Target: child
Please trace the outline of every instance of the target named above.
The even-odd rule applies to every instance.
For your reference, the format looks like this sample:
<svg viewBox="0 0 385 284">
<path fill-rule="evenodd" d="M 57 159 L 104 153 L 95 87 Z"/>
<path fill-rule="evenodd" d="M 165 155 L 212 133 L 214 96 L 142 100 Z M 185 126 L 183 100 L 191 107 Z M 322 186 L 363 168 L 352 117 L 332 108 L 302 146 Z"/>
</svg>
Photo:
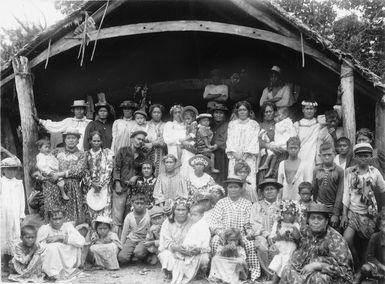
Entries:
<svg viewBox="0 0 385 284">
<path fill-rule="evenodd" d="M 157 255 L 159 246 L 160 233 L 161 227 L 165 219 L 165 215 L 164 211 L 161 207 L 155 206 L 150 210 L 149 216 L 150 214 L 151 222 L 151 226 L 148 231 L 146 237 L 144 244 L 144 245 L 151 254 L 146 261 L 152 265 L 155 265 L 158 261 Z"/>
<path fill-rule="evenodd" d="M 138 110 L 134 112 L 134 118 L 135 122 L 133 128 L 131 129 L 131 133 L 142 130 L 143 131 L 148 132 L 148 124 L 146 120 L 147 120 L 147 113 L 141 110 Z"/>
<path fill-rule="evenodd" d="M 19 159 L 15 157 L 10 157 L 2 160 L 1 163 L 1 169 L 2 173 L 1 182 L 0 200 L 1 204 L 0 210 L 1 222 L 1 247 L 2 263 L 7 265 L 11 258 L 10 256 L 12 253 L 14 240 L 20 239 L 20 225 L 25 217 L 25 202 L 24 189 L 22 180 L 17 179 L 16 176 L 18 172 L 18 168 L 21 167 L 21 163 Z"/>
<path fill-rule="evenodd" d="M 122 250 L 118 253 L 118 259 L 121 264 L 126 264 L 133 260 L 132 257 L 133 256 L 137 259 L 143 259 L 147 257 L 148 253 L 147 249 L 144 247 L 143 242 L 145 240 L 148 230 L 150 227 L 150 217 L 146 208 L 146 199 L 145 195 L 139 193 L 133 196 L 131 201 L 134 210 L 125 217 L 121 237 Z"/>
<path fill-rule="evenodd" d="M 21 242 L 15 246 L 14 255 L 10 265 L 12 272 L 17 273 L 9 275 L 9 280 L 17 282 L 43 282 L 44 274 L 42 271 L 42 265 L 41 256 L 43 249 L 36 242 L 37 232 L 36 228 L 30 225 L 26 225 L 21 228 Z"/>
<path fill-rule="evenodd" d="M 337 140 L 337 142 L 336 149 L 338 153 L 338 155 L 336 155 L 333 162 L 344 170 L 348 167 L 349 167 L 349 163 L 352 157 L 351 152 L 351 140 L 346 137 L 342 137 Z"/>
<path fill-rule="evenodd" d="M 244 182 L 243 187 L 244 191 L 243 192 L 243 197 L 253 203 L 257 201 L 258 201 L 258 197 L 257 190 L 252 187 L 250 182 L 247 181 L 247 177 L 248 177 L 251 171 L 250 167 L 247 163 L 243 161 L 240 161 L 235 164 L 234 168 L 234 172 L 236 176 L 237 176 Z"/>
<path fill-rule="evenodd" d="M 278 255 L 275 255 L 268 268 L 275 272 L 272 283 L 274 284 L 278 284 L 280 280 L 281 274 L 283 269 L 289 260 L 292 253 L 296 250 L 298 241 L 300 237 L 299 231 L 300 227 L 299 223 L 296 220 L 300 213 L 299 208 L 294 201 L 288 200 L 290 201 L 282 201 L 279 220 L 274 222 L 273 226 L 272 231 L 269 237 L 271 240 L 275 240 L 275 246 L 279 252 Z"/>
<path fill-rule="evenodd" d="M 81 259 L 79 268 L 84 268 L 88 254 L 89 254 L 89 250 L 91 242 L 91 230 L 90 226 L 86 223 L 83 223 L 76 226 L 75 229 L 84 237 L 85 241 L 84 245 L 82 249 Z"/>
<path fill-rule="evenodd" d="M 380 231 L 373 234 L 370 238 L 367 251 L 367 260 L 368 262 L 363 265 L 360 270 L 357 274 L 355 279 L 354 284 L 360 284 L 362 280 L 368 277 L 373 278 L 380 280 L 380 281 L 376 283 L 383 283 L 385 276 L 385 259 L 383 245 L 385 241 L 385 216 L 384 212 L 382 212 L 378 221 Z"/>
<path fill-rule="evenodd" d="M 210 157 L 211 163 L 211 169 L 212 173 L 219 173 L 219 170 L 215 168 L 215 156 L 213 152 L 217 147 L 217 145 L 211 145 L 211 142 L 213 138 L 213 132 L 210 127 L 210 120 L 212 117 L 212 115 L 207 113 L 203 113 L 199 115 L 198 114 L 197 120 L 198 124 L 198 128 L 196 136 L 197 144 L 197 154 L 203 154 Z"/>
<path fill-rule="evenodd" d="M 242 235 L 239 229 L 233 228 L 228 228 L 223 234 L 223 245 L 219 245 L 216 255 L 212 259 L 209 280 L 214 281 L 229 283 L 241 283 L 241 280 L 246 280 L 247 276 L 246 251 L 245 253 L 244 245 L 242 239 Z"/>
<path fill-rule="evenodd" d="M 311 183 L 304 181 L 306 182 L 301 182 L 298 187 L 298 189 L 300 197 L 299 204 L 301 205 L 308 210 L 310 205 L 312 202 L 313 188 Z"/>
<path fill-rule="evenodd" d="M 337 166 L 333 162 L 335 154 L 333 146 L 330 142 L 326 142 L 320 145 L 319 154 L 322 164 L 315 167 L 313 174 L 313 189 L 314 201 L 325 205 L 334 213 L 330 219 L 330 223 L 332 227 L 337 228 L 342 209 L 342 199 L 344 188 L 344 170 Z"/>
<path fill-rule="evenodd" d="M 195 153 L 196 151 L 196 138 L 198 126 L 198 124 L 195 118 L 198 113 L 197 109 L 195 107 L 189 106 L 185 106 L 187 107 L 184 107 L 182 112 L 182 116 L 186 130 L 186 137 L 180 141 L 184 143 L 183 147 L 188 150 L 192 150 L 189 152 Z M 182 154 L 182 148 L 180 144 L 178 146 L 178 160 L 181 160 Z"/>
<path fill-rule="evenodd" d="M 119 251 L 122 247 L 119 239 L 115 232 L 111 232 L 112 220 L 108 217 L 98 216 L 94 222 L 94 228 L 96 232 L 93 233 L 91 237 L 90 255 L 94 263 L 98 266 L 105 269 L 110 270 L 119 270 L 119 265 L 117 257 Z"/>
<path fill-rule="evenodd" d="M 262 139 L 266 142 L 270 142 L 270 145 L 283 148 L 285 149 L 287 141 L 291 137 L 296 136 L 296 131 L 294 125 L 292 121 L 289 117 L 289 111 L 287 107 L 278 108 L 275 118 L 276 123 L 274 133 L 275 131 L 274 137 L 274 141 L 265 141 L 268 139 L 267 135 L 263 135 Z M 267 157 L 263 165 L 258 169 L 261 170 L 269 169 L 267 173 L 265 174 L 265 178 L 272 176 L 275 166 L 277 160 L 277 156 L 271 151 L 267 149 Z"/>
<path fill-rule="evenodd" d="M 39 169 L 43 176 L 50 177 L 55 173 L 59 172 L 59 162 L 56 158 L 51 152 L 50 149 L 51 145 L 49 140 L 41 139 L 36 142 L 39 152 L 36 157 L 36 167 Z M 65 188 L 65 183 L 63 178 L 59 178 L 56 183 L 60 190 L 63 200 L 67 201 L 70 199 L 66 193 Z"/>
<path fill-rule="evenodd" d="M 176 265 L 172 273 L 172 280 L 171 284 L 189 283 L 195 276 L 200 269 L 202 275 L 206 276 L 208 270 L 210 246 L 210 241 L 211 235 L 209 226 L 203 218 L 205 210 L 205 208 L 199 204 L 191 205 L 190 212 L 190 217 L 193 224 L 188 231 L 181 247 L 192 254 L 192 256 L 187 256 L 177 252 L 175 254 L 176 258 L 180 260 Z M 196 253 L 197 251 L 200 257 L 197 257 Z M 196 265 L 198 261 L 200 265 Z"/>
</svg>

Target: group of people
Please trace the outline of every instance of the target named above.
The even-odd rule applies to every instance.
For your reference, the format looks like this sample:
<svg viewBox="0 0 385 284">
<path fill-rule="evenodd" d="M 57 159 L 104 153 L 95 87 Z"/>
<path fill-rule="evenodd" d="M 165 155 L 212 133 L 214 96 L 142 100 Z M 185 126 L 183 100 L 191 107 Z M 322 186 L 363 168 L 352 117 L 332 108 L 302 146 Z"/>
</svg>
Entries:
<svg viewBox="0 0 385 284">
<path fill-rule="evenodd" d="M 39 152 L 30 174 L 36 180 L 36 188 L 27 200 L 32 208 L 39 209 L 46 223 L 39 228 L 23 223 L 25 206 L 23 183 L 15 178 L 21 163 L 16 157 L 2 159 L 1 197 L 2 261 L 11 271 L 10 279 L 16 281 L 43 279 L 69 279 L 78 275 L 80 269 L 117 269 L 134 261 L 145 261 L 154 266 L 159 260 L 165 278 L 175 284 L 186 283 L 201 276 L 220 283 L 236 283 L 270 278 L 275 283 L 359 283 L 366 277 L 385 279 L 385 255 L 381 245 L 385 242 L 385 216 L 381 211 L 385 194 L 383 149 L 373 149 L 374 134 L 368 129 L 357 130 L 356 142 L 343 136 L 337 107 L 317 117 L 317 103 L 309 99 L 302 102 L 303 118 L 293 124 L 289 112 L 296 98 L 285 84 L 277 83 L 281 69 L 275 65 L 271 70 L 271 81 L 261 97 L 262 122 L 257 122 L 251 104 L 244 100 L 236 102 L 230 114 L 227 89 L 218 79 L 205 88 L 203 99 L 208 101 L 207 112 L 201 113 L 193 106 L 173 105 L 169 111 L 172 121 L 162 122 L 166 110 L 159 104 L 150 105 L 148 113 L 131 100 L 120 103 L 123 118 L 111 121 L 112 106 L 106 102 L 95 104 L 96 116 L 94 122 L 85 118 L 87 103 L 77 99 L 71 107 L 75 117 L 58 122 L 33 117 L 50 133 L 62 132 L 63 145 L 52 150 L 52 139 L 40 139 L 36 144 Z"/>
</svg>

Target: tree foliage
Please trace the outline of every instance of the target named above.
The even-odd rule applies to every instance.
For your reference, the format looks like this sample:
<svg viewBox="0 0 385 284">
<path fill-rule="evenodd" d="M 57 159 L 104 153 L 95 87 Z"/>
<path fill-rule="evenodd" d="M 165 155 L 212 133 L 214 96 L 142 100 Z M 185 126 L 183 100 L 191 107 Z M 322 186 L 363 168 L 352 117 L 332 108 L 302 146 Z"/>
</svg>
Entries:
<svg viewBox="0 0 385 284">
<path fill-rule="evenodd" d="M 69 1 L 65 0 L 55 0 L 55 8 L 61 11 L 62 14 L 67 15 L 68 15 L 82 7 L 86 1 L 84 0 Z"/>
</svg>

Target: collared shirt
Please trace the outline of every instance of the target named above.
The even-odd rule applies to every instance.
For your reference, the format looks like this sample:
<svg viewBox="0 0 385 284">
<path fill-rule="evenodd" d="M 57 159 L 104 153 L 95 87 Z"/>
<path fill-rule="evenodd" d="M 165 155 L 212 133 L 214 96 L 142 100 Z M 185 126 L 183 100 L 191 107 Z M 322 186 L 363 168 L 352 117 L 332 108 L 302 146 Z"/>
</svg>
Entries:
<svg viewBox="0 0 385 284">
<path fill-rule="evenodd" d="M 333 208 L 333 214 L 339 217 L 342 207 L 342 201 L 344 181 L 344 171 L 334 163 L 332 167 L 328 169 L 323 166 L 325 165 L 320 165 L 315 168 L 313 172 L 313 190 L 314 200 L 323 204 L 329 206 Z"/>
<path fill-rule="evenodd" d="M 98 119 L 95 120 L 90 122 L 87 126 L 85 130 L 83 145 L 83 147 L 85 151 L 89 149 L 90 148 L 89 139 L 91 138 L 90 135 L 93 131 L 99 131 L 102 135 L 101 139 L 103 144 L 103 148 L 107 148 L 111 149 L 112 137 L 112 123 L 108 121 L 104 122 L 103 122 Z"/>
<path fill-rule="evenodd" d="M 368 246 L 368 250 L 367 257 L 368 262 L 374 263 L 376 265 L 380 264 L 385 265 L 385 234 L 382 232 L 377 232 L 372 235 L 369 242 Z"/>
<path fill-rule="evenodd" d="M 147 211 L 138 224 L 137 222 L 134 213 L 135 212 L 131 212 L 125 217 L 124 221 L 122 233 L 121 238 L 121 242 L 123 246 L 125 242 L 128 238 L 131 241 L 137 242 L 142 241 L 146 238 L 147 232 L 150 227 L 150 217 Z"/>
<path fill-rule="evenodd" d="M 264 199 L 253 204 L 251 208 L 250 223 L 253 229 L 254 233 L 260 232 L 262 236 L 266 237 L 270 234 L 275 220 L 278 215 L 280 202 L 279 199 L 271 203 Z"/>
<path fill-rule="evenodd" d="M 131 147 L 122 147 L 118 152 L 115 157 L 113 173 L 113 181 L 119 180 L 123 182 L 128 182 L 132 176 L 139 174 L 141 166 L 141 164 L 146 158 L 142 151 L 138 151 L 138 155 L 135 159 L 135 154 Z M 121 185 L 124 186 L 124 184 Z"/>
</svg>

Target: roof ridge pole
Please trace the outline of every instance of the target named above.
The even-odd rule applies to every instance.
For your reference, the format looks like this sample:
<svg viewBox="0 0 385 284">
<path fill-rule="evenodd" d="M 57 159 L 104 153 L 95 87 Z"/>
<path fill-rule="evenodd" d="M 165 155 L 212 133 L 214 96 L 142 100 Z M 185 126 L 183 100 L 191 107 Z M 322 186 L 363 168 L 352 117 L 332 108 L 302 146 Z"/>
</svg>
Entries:
<svg viewBox="0 0 385 284">
<path fill-rule="evenodd" d="M 33 187 L 33 181 L 29 173 L 32 166 L 35 166 L 35 159 L 37 152 L 35 144 L 38 137 L 38 127 L 36 122 L 33 118 L 32 120 L 33 114 L 37 114 L 35 105 L 32 81 L 28 58 L 23 56 L 12 58 L 12 64 L 15 76 L 15 83 L 17 94 L 21 123 L 22 132 L 23 158 L 24 183 L 25 189 L 25 193 L 28 199 Z"/>
<path fill-rule="evenodd" d="M 340 74 L 342 97 L 341 99 L 342 103 L 342 114 L 344 135 L 350 139 L 353 144 L 355 140 L 356 128 L 355 112 L 354 91 L 354 75 L 353 66 L 351 62 L 345 59 L 343 59 L 341 66 L 341 74 Z"/>
</svg>

